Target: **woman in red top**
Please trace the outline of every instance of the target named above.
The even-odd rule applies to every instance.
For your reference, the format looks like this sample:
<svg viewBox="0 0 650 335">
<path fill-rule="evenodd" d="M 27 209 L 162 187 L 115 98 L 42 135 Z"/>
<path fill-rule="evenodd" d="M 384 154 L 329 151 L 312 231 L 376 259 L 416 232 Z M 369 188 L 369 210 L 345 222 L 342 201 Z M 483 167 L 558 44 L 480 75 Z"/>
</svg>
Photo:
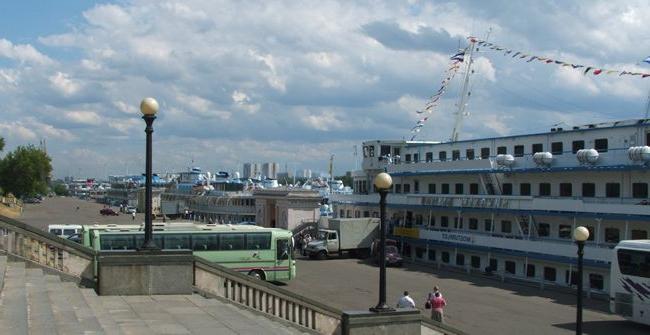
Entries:
<svg viewBox="0 0 650 335">
<path fill-rule="evenodd" d="M 431 306 L 431 318 L 436 321 L 443 323 L 444 321 L 443 309 L 446 305 L 446 301 L 445 300 L 439 292 L 435 292 L 432 296 L 430 300 Z"/>
</svg>

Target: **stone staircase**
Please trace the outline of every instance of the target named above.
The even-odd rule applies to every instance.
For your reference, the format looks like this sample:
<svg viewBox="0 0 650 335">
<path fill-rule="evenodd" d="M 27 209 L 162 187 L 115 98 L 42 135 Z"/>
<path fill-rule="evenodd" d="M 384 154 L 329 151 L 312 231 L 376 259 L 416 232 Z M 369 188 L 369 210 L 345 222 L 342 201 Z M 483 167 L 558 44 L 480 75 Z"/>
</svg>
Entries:
<svg viewBox="0 0 650 335">
<path fill-rule="evenodd" d="M 310 334 L 314 331 L 297 328 L 286 323 L 270 319 L 262 315 L 219 300 L 205 298 L 199 295 L 165 296 L 98 296 L 94 290 L 80 287 L 75 283 L 61 281 L 58 276 L 44 274 L 41 268 L 26 267 L 26 263 L 8 261 L 6 256 L 0 254 L 0 333 L 8 335 L 21 334 L 195 334 Z"/>
</svg>

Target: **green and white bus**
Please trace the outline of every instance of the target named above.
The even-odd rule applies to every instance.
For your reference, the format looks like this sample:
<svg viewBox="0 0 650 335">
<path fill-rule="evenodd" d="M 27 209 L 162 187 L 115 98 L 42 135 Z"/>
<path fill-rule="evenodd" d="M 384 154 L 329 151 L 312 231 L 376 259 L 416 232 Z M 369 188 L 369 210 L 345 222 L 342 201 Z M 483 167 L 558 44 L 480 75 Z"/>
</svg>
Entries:
<svg viewBox="0 0 650 335">
<path fill-rule="evenodd" d="M 193 254 L 207 260 L 251 276 L 268 281 L 287 281 L 296 277 L 296 268 L 292 253 L 293 247 L 292 235 L 290 231 L 276 228 L 268 228 L 246 225 L 222 225 L 183 223 L 161 224 L 155 223 L 153 237 L 156 245 L 163 249 L 186 249 L 193 250 Z M 90 225 L 82 227 L 81 240 L 84 245 L 98 251 L 125 250 L 136 250 L 143 244 L 144 238 L 143 225 Z"/>
</svg>

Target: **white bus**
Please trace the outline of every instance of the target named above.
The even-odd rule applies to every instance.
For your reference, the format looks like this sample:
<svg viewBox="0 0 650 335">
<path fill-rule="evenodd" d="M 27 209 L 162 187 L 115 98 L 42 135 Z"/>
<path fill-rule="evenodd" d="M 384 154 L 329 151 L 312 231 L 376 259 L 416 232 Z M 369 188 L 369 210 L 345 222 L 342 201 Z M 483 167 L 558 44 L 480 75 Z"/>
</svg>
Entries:
<svg viewBox="0 0 650 335">
<path fill-rule="evenodd" d="M 614 256 L 612 260 L 611 272 L 610 309 L 612 313 L 618 314 L 632 321 L 648 325 L 650 325 L 650 240 L 629 240 L 621 241 L 614 249 Z"/>
<path fill-rule="evenodd" d="M 63 225 L 57 224 L 48 225 L 48 232 L 63 238 L 67 238 L 73 235 L 80 233 L 82 229 L 82 225 L 64 224 Z"/>
</svg>

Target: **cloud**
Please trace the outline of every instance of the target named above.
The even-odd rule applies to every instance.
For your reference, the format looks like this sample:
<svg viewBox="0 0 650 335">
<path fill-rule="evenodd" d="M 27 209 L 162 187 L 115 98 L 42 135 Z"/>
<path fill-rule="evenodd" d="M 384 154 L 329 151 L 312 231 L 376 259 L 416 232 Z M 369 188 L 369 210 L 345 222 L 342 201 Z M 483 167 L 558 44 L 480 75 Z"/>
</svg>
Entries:
<svg viewBox="0 0 650 335">
<path fill-rule="evenodd" d="M 70 78 L 70 75 L 62 72 L 55 72 L 57 73 L 49 77 L 50 82 L 52 87 L 53 88 L 61 93 L 65 96 L 69 96 L 73 95 L 78 92 L 81 88 L 81 84 L 78 82 Z"/>
<path fill-rule="evenodd" d="M 453 52 L 458 45 L 458 41 L 465 38 L 462 36 L 452 36 L 447 30 L 443 29 L 437 30 L 427 26 L 419 26 L 414 33 L 404 29 L 396 22 L 381 22 L 377 21 L 362 25 L 362 31 L 367 35 L 388 48 L 400 50 L 437 51 L 446 53 Z"/>
<path fill-rule="evenodd" d="M 54 63 L 50 58 L 36 50 L 34 47 L 28 44 L 24 44 L 14 45 L 11 41 L 4 39 L 0 39 L 0 57 L 4 57 L 26 63 L 41 65 L 48 65 Z"/>
<path fill-rule="evenodd" d="M 100 116 L 96 112 L 88 111 L 71 111 L 65 113 L 65 117 L 69 120 L 76 123 L 92 125 L 99 125 L 102 121 Z"/>
</svg>

